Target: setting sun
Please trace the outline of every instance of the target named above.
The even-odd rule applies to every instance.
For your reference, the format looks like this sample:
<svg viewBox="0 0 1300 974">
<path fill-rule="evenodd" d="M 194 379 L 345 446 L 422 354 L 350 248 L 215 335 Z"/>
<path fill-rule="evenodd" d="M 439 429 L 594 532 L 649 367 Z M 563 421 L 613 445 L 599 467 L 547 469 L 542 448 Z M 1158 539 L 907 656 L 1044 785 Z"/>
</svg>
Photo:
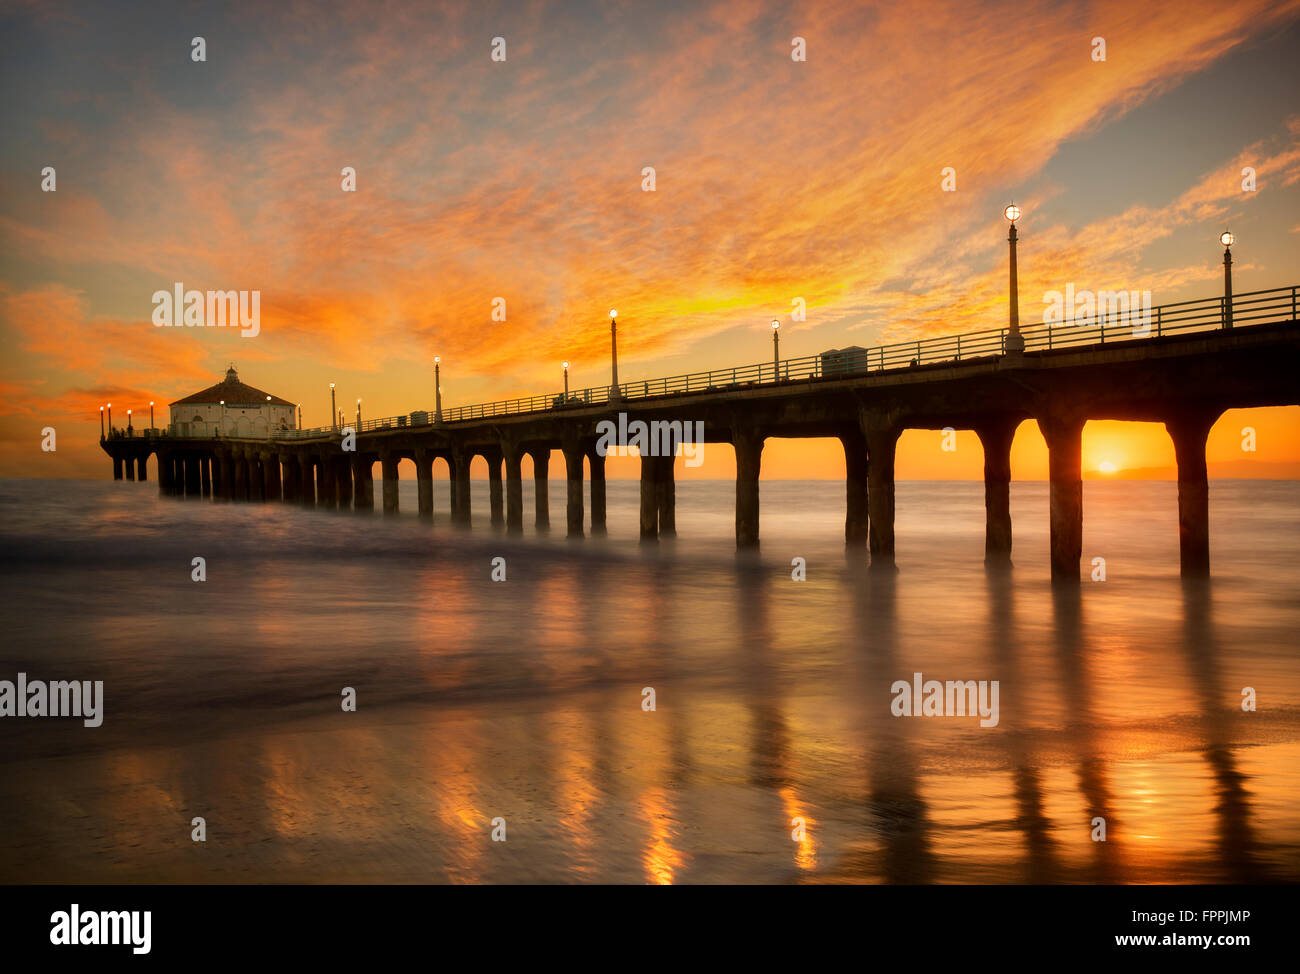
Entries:
<svg viewBox="0 0 1300 974">
<path fill-rule="evenodd" d="M 1111 460 L 1104 460 L 1098 465 L 1098 470 L 1103 473 L 1114 473 L 1117 469 L 1116 465 Z"/>
</svg>

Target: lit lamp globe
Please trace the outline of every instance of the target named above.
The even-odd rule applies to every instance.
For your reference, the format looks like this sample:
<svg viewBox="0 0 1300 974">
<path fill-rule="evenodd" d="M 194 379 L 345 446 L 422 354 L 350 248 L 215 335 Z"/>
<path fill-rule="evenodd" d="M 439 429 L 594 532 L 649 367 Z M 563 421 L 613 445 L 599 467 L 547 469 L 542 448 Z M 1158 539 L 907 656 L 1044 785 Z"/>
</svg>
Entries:
<svg viewBox="0 0 1300 974">
<path fill-rule="evenodd" d="M 773 330 L 778 330 L 780 325 L 779 320 L 773 319 L 771 323 Z"/>
<path fill-rule="evenodd" d="M 614 320 L 617 316 L 617 311 L 614 309 L 610 309 L 609 316 Z"/>
<path fill-rule="evenodd" d="M 1231 232 L 1226 231 L 1220 235 L 1220 241 L 1225 247 L 1230 246 L 1234 243 L 1235 237 Z"/>
<path fill-rule="evenodd" d="M 1004 210 L 1004 215 L 1007 220 L 1014 224 L 1019 218 L 1021 214 L 1020 208 L 1014 204 L 1009 204 Z"/>
</svg>

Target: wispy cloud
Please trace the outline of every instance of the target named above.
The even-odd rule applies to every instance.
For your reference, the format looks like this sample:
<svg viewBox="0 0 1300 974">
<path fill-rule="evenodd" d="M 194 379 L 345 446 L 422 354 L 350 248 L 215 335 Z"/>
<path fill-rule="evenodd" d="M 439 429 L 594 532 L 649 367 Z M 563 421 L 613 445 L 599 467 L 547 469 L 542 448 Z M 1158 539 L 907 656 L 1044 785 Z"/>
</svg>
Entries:
<svg viewBox="0 0 1300 974">
<path fill-rule="evenodd" d="M 619 343 L 633 364 L 698 348 L 704 357 L 722 354 L 708 340 L 805 298 L 830 342 L 998 327 L 1005 317 L 1005 272 L 996 223 L 1001 201 L 1039 177 L 1057 152 L 1300 14 L 1300 3 L 1194 1 L 1155 7 L 1128 3 L 713 3 L 672 8 L 607 4 L 340 4 L 326 17 L 316 7 L 248 5 L 204 29 L 160 6 L 138 48 L 90 44 L 102 13 L 30 27 L 48 42 L 101 51 L 78 73 L 49 79 L 60 110 L 19 131 L 60 167 L 58 194 L 37 193 L 25 154 L 4 164 L 10 185 L 32 185 L 0 204 L 6 268 L 0 275 L 0 328 L 24 353 L 0 381 L 44 380 L 29 395 L 76 398 L 76 390 L 111 386 L 161 400 L 212 380 L 216 363 L 233 355 L 265 362 L 267 388 L 334 363 L 373 373 L 440 354 L 457 362 L 465 389 L 517 393 L 562 359 L 603 360 L 610 305 L 637 323 Z M 1159 202 L 1102 209 L 1083 225 L 1026 219 L 1022 289 L 1026 296 L 1076 280 L 1092 285 L 1173 289 L 1212 276 L 1214 268 L 1180 259 L 1145 260 L 1153 242 L 1243 207 L 1234 173 L 1250 159 L 1264 183 L 1294 186 L 1300 176 L 1296 121 L 1284 139 L 1262 131 L 1254 145 L 1227 148 L 1222 165 Z M 249 344 L 149 326 L 150 294 L 177 281 L 198 287 L 261 289 L 263 335 Z M 385 386 L 394 411 L 426 403 L 427 394 L 398 380 Z M 208 63 L 188 62 L 189 34 L 209 33 Z M 1039 182 L 1026 211 L 1072 190 Z M 358 193 L 340 192 L 341 167 L 357 168 Z M 942 167 L 956 168 L 959 192 L 940 192 Z M 1108 61 L 1091 61 L 1090 39 L 1107 38 Z M 509 60 L 490 61 L 490 41 L 505 36 Z M 808 62 L 790 60 L 793 36 L 807 39 Z M 644 166 L 656 168 L 657 192 L 640 191 Z M 508 320 L 491 320 L 492 298 L 506 298 Z"/>
</svg>

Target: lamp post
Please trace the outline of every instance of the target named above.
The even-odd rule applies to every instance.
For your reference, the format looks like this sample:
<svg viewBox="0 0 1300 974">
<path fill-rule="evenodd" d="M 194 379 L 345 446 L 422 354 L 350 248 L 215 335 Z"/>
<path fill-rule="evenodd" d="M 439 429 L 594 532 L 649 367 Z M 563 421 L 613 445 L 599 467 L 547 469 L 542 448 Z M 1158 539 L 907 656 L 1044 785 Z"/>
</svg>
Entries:
<svg viewBox="0 0 1300 974">
<path fill-rule="evenodd" d="M 1019 328 L 1017 254 L 1017 233 L 1016 222 L 1022 214 L 1020 208 L 1013 203 L 1004 208 L 1004 215 L 1010 224 L 1009 236 L 1010 262 L 1010 317 L 1009 332 L 1006 343 L 1006 352 L 1013 354 L 1024 353 L 1024 341 Z"/>
<path fill-rule="evenodd" d="M 224 435 L 225 429 L 225 401 L 220 399 L 220 406 L 221 410 L 220 417 L 220 423 L 218 431 L 218 436 Z"/>
<path fill-rule="evenodd" d="M 780 374 L 779 339 L 779 331 L 780 323 L 778 319 L 773 319 L 771 323 L 773 331 L 774 355 L 774 379 L 779 380 Z"/>
<path fill-rule="evenodd" d="M 150 432 L 152 433 L 154 426 L 154 401 L 150 401 Z"/>
<path fill-rule="evenodd" d="M 1220 241 L 1225 247 L 1223 260 L 1224 268 L 1224 293 L 1223 316 L 1223 327 L 1230 330 L 1233 326 L 1232 285 L 1231 271 L 1232 261 L 1230 246 L 1236 239 L 1230 231 L 1226 231 L 1220 235 Z"/>
<path fill-rule="evenodd" d="M 443 421 L 441 402 L 440 371 L 440 356 L 435 356 L 435 423 L 440 425 Z"/>
<path fill-rule="evenodd" d="M 359 431 L 361 424 L 361 398 L 358 398 L 356 402 L 356 427 Z"/>
<path fill-rule="evenodd" d="M 127 414 L 128 418 L 128 422 L 127 433 L 129 437 L 133 434 L 132 419 L 131 420 L 133 410 L 128 409 Z"/>
<path fill-rule="evenodd" d="M 101 428 L 101 441 L 105 439 L 104 416 L 104 406 L 101 406 L 99 412 L 100 410 Z"/>
<path fill-rule="evenodd" d="M 302 414 L 301 412 L 302 406 L 300 402 L 297 406 L 297 427 L 300 431 L 302 428 Z"/>
<path fill-rule="evenodd" d="M 569 399 L 569 365 L 568 361 L 563 361 L 564 392 L 564 402 L 567 403 Z"/>
<path fill-rule="evenodd" d="M 619 386 L 617 366 L 617 309 L 612 309 L 609 313 L 611 325 L 612 382 L 609 399 L 616 400 L 621 398 L 621 391 Z"/>
<path fill-rule="evenodd" d="M 112 437 L 113 429 L 111 419 L 111 402 L 107 403 L 108 421 L 108 428 L 109 436 Z"/>
<path fill-rule="evenodd" d="M 336 430 L 338 425 L 337 420 L 338 411 L 337 410 L 335 396 L 335 383 L 331 382 L 330 384 L 331 398 L 331 408 L 332 424 Z"/>
</svg>

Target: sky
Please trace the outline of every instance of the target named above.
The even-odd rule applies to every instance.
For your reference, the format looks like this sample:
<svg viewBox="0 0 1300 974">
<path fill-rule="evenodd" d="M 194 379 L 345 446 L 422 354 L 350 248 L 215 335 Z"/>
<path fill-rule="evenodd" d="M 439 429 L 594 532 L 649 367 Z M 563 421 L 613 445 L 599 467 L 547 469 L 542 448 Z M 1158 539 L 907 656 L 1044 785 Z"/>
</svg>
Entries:
<svg viewBox="0 0 1300 974">
<path fill-rule="evenodd" d="M 1006 202 L 1019 204 L 1021 319 L 1040 321 L 1049 290 L 1150 290 L 1155 305 L 1222 293 L 1221 230 L 1233 229 L 1236 291 L 1300 284 L 1300 2 L 891 3 L 693 2 L 74 4 L 0 3 L 0 111 L 7 137 L 0 149 L 0 476 L 109 477 L 97 440 L 100 405 L 140 415 L 219 381 L 232 362 L 246 383 L 302 405 L 305 426 L 328 424 L 331 381 L 349 414 L 358 397 L 368 418 L 433 407 L 432 357 L 441 356 L 444 407 L 559 391 L 565 359 L 574 388 L 609 384 L 608 309 L 619 309 L 619 369 L 623 381 L 771 360 L 771 319 L 780 318 L 783 356 L 1006 326 Z M 1300 407 L 1227 413 L 1210 436 L 1211 475 L 1300 476 Z M 1168 475 L 1174 455 L 1162 426 L 1090 422 L 1084 433 L 1085 475 Z M 154 327 L 154 292 L 185 288 L 261 291 L 260 331 Z M 983 459 L 972 433 L 944 452 L 938 431 L 910 431 L 899 444 L 898 478 L 979 478 Z M 764 477 L 843 475 L 838 442 L 776 440 L 764 450 Z M 1016 479 L 1046 476 L 1046 446 L 1030 421 L 1012 451 Z M 730 449 L 720 446 L 692 476 L 730 476 Z M 40 450 L 45 426 L 57 429 L 57 452 Z M 636 476 L 635 461 L 611 465 L 610 476 Z M 355 192 L 343 191 L 343 167 L 355 169 Z M 1243 452 L 1244 429 L 1255 430 L 1255 453 Z"/>
</svg>

